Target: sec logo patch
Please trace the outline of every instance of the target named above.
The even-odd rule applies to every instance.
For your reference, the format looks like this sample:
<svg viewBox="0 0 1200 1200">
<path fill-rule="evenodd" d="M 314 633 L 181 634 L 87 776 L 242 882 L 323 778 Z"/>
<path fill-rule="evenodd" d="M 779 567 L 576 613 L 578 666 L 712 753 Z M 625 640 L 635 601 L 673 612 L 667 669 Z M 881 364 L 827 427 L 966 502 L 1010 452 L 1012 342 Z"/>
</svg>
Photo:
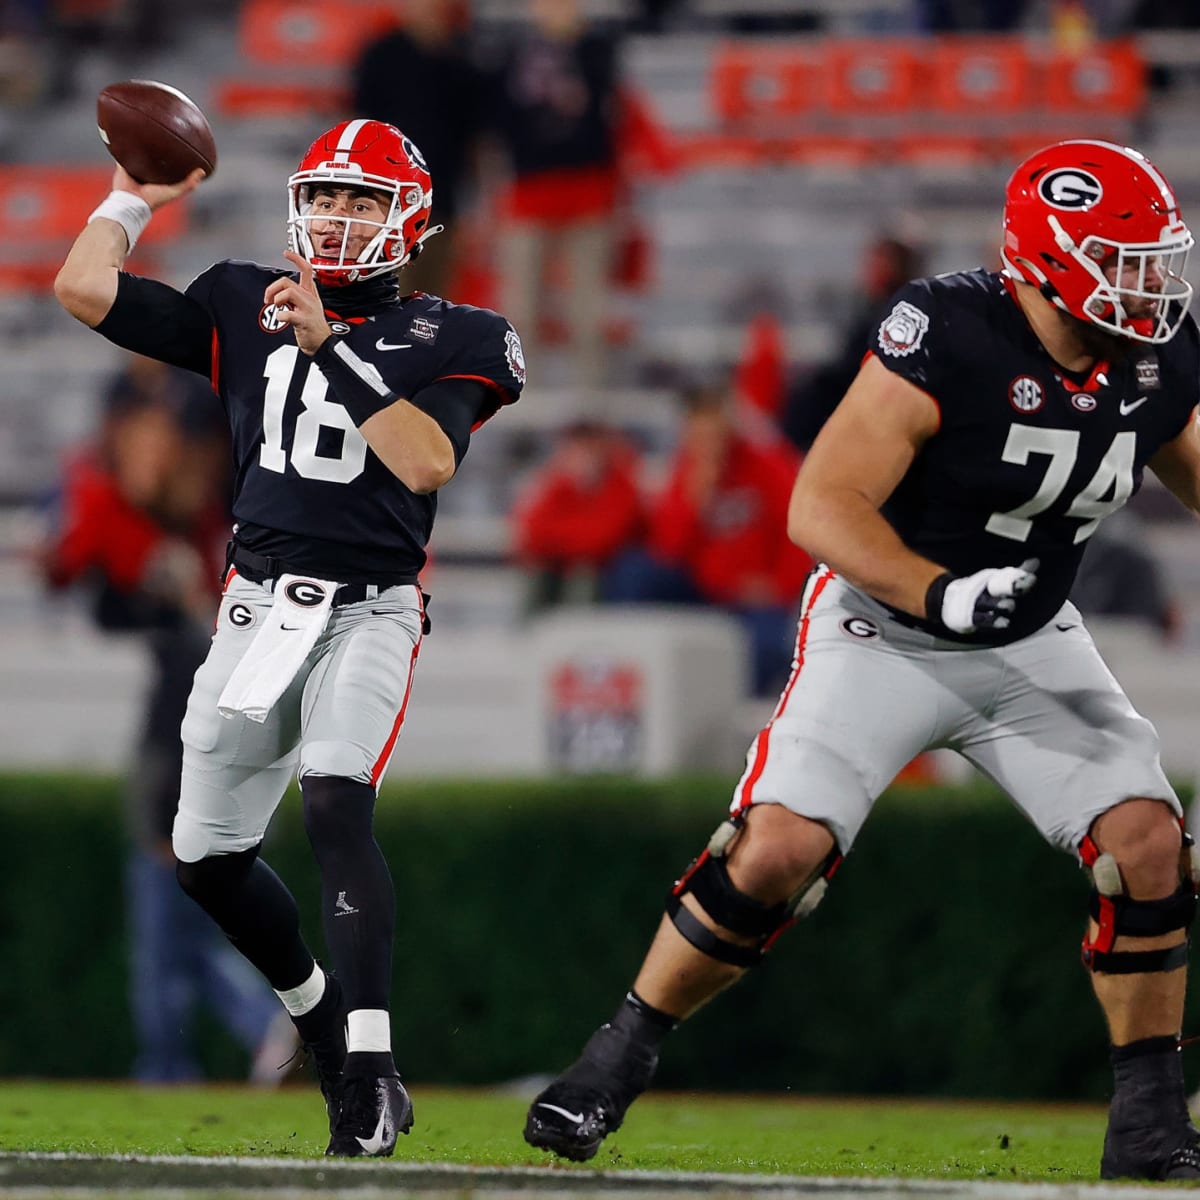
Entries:
<svg viewBox="0 0 1200 1200">
<path fill-rule="evenodd" d="M 1017 411 L 1024 413 L 1033 413 L 1040 409 L 1044 402 L 1044 393 L 1040 382 L 1032 377 L 1023 375 L 1014 379 L 1010 385 L 1010 402 Z"/>
<path fill-rule="evenodd" d="M 271 304 L 266 306 L 260 311 L 259 318 L 260 327 L 267 333 L 279 333 L 287 328 L 286 323 L 279 318 L 279 306 Z"/>
</svg>

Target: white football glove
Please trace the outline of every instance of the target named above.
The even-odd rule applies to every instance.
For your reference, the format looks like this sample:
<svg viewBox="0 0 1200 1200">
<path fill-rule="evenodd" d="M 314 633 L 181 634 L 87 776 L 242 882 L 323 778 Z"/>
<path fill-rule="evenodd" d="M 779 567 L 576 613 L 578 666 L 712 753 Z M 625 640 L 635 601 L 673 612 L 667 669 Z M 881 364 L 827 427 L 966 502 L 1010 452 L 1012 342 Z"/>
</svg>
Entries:
<svg viewBox="0 0 1200 1200">
<path fill-rule="evenodd" d="M 957 578 L 947 574 L 934 581 L 927 596 L 927 615 L 955 633 L 968 634 L 981 630 L 1007 628 L 1018 597 L 1035 586 L 1039 559 L 1028 559 L 1019 567 L 987 568 L 965 577 Z"/>
</svg>

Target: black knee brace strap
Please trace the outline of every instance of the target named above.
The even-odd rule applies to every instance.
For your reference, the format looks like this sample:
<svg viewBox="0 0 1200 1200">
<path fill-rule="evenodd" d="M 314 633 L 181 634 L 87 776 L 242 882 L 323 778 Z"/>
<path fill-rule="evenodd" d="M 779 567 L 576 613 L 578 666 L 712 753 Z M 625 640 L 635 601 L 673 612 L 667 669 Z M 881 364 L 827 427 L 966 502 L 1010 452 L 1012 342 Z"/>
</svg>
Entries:
<svg viewBox="0 0 1200 1200">
<path fill-rule="evenodd" d="M 710 840 L 709 845 L 676 883 L 667 897 L 666 912 L 681 935 L 698 950 L 712 958 L 738 966 L 749 967 L 757 964 L 784 930 L 815 908 L 843 857 L 835 848 L 809 880 L 788 900 L 768 905 L 740 891 L 730 879 L 724 854 L 741 826 L 741 820 L 723 822 Z M 721 937 L 706 926 L 681 901 L 689 891 L 703 910 L 716 924 L 737 934 L 758 939 L 757 944 L 741 945 Z"/>
<path fill-rule="evenodd" d="M 1081 857 L 1092 872 L 1093 885 L 1088 904 L 1089 914 L 1098 926 L 1095 938 L 1085 937 L 1082 949 L 1083 964 L 1091 971 L 1109 974 L 1126 974 L 1173 971 L 1187 966 L 1189 949 L 1187 940 L 1171 947 L 1142 951 L 1112 951 L 1116 937 L 1149 938 L 1189 928 L 1195 917 L 1197 905 L 1197 887 L 1192 870 L 1191 839 L 1185 832 L 1181 865 L 1182 882 L 1177 890 L 1169 896 L 1148 900 L 1136 900 L 1125 894 L 1117 865 L 1110 855 L 1102 855 L 1089 837 L 1081 846 Z"/>
</svg>

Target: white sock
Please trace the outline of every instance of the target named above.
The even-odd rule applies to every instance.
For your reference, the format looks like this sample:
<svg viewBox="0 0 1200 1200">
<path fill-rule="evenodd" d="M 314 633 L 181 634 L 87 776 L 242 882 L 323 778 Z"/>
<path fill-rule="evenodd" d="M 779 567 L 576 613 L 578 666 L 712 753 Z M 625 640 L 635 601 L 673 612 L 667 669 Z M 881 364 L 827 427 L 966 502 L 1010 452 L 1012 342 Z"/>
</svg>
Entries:
<svg viewBox="0 0 1200 1200">
<path fill-rule="evenodd" d="M 307 980 L 295 988 L 276 992 L 290 1015 L 294 1017 L 303 1015 L 313 1010 L 318 1004 L 324 993 L 326 985 L 326 977 L 319 964 L 314 964 L 313 972 Z"/>
<path fill-rule="evenodd" d="M 390 1053 L 391 1049 L 389 1013 L 385 1010 L 362 1010 L 349 1011 L 347 1019 L 347 1052 L 383 1052 Z"/>
</svg>

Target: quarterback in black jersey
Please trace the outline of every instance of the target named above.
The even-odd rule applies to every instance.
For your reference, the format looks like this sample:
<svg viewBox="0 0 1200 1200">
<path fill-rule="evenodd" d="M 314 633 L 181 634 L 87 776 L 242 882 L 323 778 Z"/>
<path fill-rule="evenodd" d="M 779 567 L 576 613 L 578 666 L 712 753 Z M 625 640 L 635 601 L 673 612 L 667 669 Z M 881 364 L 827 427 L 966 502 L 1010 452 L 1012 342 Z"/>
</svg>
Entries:
<svg viewBox="0 0 1200 1200">
<path fill-rule="evenodd" d="M 727 819 L 673 889 L 659 932 L 624 1004 L 528 1110 L 526 1140 L 570 1158 L 589 1158 L 651 1080 L 665 1033 L 759 960 L 785 927 L 814 909 L 882 790 L 912 757 L 935 746 L 955 749 L 1004 788 L 1050 843 L 1078 857 L 1092 882 L 1082 956 L 1109 1027 L 1115 1086 L 1100 1169 L 1103 1178 L 1200 1179 L 1200 1137 L 1189 1121 L 1179 1050 L 1190 926 L 1195 912 L 1198 874 L 1178 799 L 1161 769 L 1157 735 L 1108 672 L 1068 595 L 1087 537 L 1138 488 L 1147 465 L 1188 508 L 1200 512 L 1200 345 L 1183 270 L 1192 241 L 1168 182 L 1141 153 L 1104 142 L 1076 141 L 1050 145 L 1018 166 L 1006 189 L 1002 272 L 972 271 L 916 281 L 901 289 L 875 334 L 859 373 L 800 468 L 789 507 L 789 533 L 819 561 L 802 597 L 793 671 L 772 717 L 752 745 Z"/>
<path fill-rule="evenodd" d="M 388 1155 L 412 1122 L 412 1107 L 393 1061 L 389 1015 L 394 900 L 391 876 L 372 831 L 376 793 L 401 730 L 426 616 L 418 579 L 435 515 L 437 490 L 454 475 L 474 430 L 521 394 L 526 372 L 519 336 L 498 314 L 399 289 L 398 273 L 438 228 L 429 225 L 433 185 L 419 150 L 398 129 L 378 122 L 352 119 L 318 137 L 288 182 L 288 270 L 232 260 L 212 265 L 183 291 L 122 271 L 126 256 L 154 210 L 195 188 L 202 171 L 174 186 L 140 185 L 118 166 L 112 191 L 77 239 L 56 281 L 56 295 L 69 312 L 120 346 L 208 376 L 231 425 L 235 460 L 234 531 L 213 645 L 195 680 L 183 726 L 184 765 L 173 839 L 180 884 L 214 919 L 280 995 L 314 1061 L 329 1115 L 331 1156 Z M 322 881 L 322 920 L 333 973 L 323 971 L 301 937 L 296 903 L 259 854 L 264 831 L 293 774 L 300 778 L 306 826 Z"/>
</svg>

